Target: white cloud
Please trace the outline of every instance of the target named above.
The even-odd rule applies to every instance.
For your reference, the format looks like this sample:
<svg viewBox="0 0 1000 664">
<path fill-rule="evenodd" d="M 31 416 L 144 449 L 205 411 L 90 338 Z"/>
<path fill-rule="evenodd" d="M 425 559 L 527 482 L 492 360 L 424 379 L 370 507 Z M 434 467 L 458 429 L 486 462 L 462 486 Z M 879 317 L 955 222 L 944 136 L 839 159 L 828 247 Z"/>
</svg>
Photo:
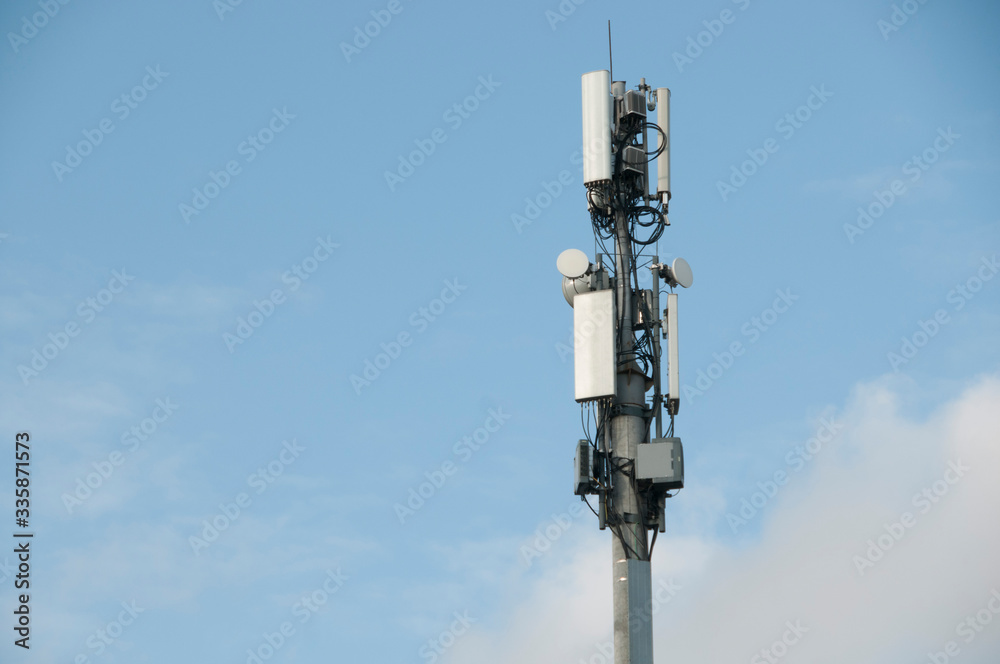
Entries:
<svg viewBox="0 0 1000 664">
<path fill-rule="evenodd" d="M 841 417 L 847 425 L 828 452 L 820 455 L 766 506 L 760 536 L 750 543 L 721 542 L 703 535 L 660 540 L 654 558 L 654 579 L 672 577 L 682 585 L 675 598 L 654 617 L 656 661 L 745 662 L 783 635 L 786 621 L 798 621 L 809 630 L 781 661 L 825 663 L 927 662 L 927 651 L 941 651 L 950 639 L 960 648 L 960 662 L 971 664 L 994 662 L 1000 647 L 1000 614 L 968 643 L 954 631 L 960 622 L 986 606 L 993 588 L 1000 590 L 1000 378 L 991 375 L 925 418 L 907 415 L 906 390 L 895 377 L 856 387 Z M 566 553 L 547 557 L 541 578 L 521 575 L 511 593 L 518 595 L 503 624 L 478 625 L 445 654 L 444 662 L 519 663 L 602 661 L 594 645 L 610 635 L 610 559 L 608 538 L 592 532 L 568 543 Z M 908 511 L 915 521 L 874 566 L 860 574 L 854 559 Z M 913 501 L 913 496 L 935 485 L 949 489 L 925 514 Z M 953 484 L 941 483 L 950 461 L 971 468 Z"/>
</svg>

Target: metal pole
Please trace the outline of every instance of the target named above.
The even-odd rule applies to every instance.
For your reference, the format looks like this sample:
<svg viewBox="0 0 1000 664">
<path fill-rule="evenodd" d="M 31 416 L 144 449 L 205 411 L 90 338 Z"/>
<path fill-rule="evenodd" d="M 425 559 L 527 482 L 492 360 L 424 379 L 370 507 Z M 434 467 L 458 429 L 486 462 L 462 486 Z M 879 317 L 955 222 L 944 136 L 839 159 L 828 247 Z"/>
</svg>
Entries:
<svg viewBox="0 0 1000 664">
<path fill-rule="evenodd" d="M 642 522 L 639 503 L 631 477 L 639 443 L 644 442 L 647 432 L 645 409 L 645 379 L 633 359 L 618 366 L 618 393 L 610 425 L 611 439 L 613 498 L 617 535 L 612 538 L 614 632 L 614 664 L 652 664 L 652 630 L 648 620 L 639 614 L 643 607 L 651 604 L 651 588 L 646 529 Z M 632 249 L 625 212 L 617 211 L 616 216 L 616 291 L 616 297 L 621 321 L 619 350 L 628 356 L 633 346 L 633 334 L 631 272 Z"/>
</svg>

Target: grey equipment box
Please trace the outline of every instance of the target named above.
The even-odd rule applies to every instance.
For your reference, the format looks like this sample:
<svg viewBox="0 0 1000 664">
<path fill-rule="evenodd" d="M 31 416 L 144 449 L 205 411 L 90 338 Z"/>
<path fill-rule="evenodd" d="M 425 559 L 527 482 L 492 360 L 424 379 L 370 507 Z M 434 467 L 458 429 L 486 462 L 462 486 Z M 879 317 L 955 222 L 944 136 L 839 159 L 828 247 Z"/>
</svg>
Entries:
<svg viewBox="0 0 1000 664">
<path fill-rule="evenodd" d="M 666 489 L 679 489 L 684 487 L 684 471 L 683 452 L 681 439 L 677 437 L 653 439 L 650 443 L 645 443 L 637 445 L 636 466 L 636 478 L 640 480 L 650 480 L 653 484 Z"/>
</svg>

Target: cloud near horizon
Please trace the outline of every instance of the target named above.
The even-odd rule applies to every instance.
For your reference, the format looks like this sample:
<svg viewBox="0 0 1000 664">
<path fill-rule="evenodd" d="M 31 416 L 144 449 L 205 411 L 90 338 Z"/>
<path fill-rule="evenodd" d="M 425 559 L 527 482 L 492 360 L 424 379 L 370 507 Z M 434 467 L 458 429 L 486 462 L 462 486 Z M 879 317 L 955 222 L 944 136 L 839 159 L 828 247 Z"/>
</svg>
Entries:
<svg viewBox="0 0 1000 664">
<path fill-rule="evenodd" d="M 763 519 L 759 533 L 752 538 L 724 538 L 708 532 L 659 540 L 654 556 L 654 588 L 673 582 L 677 590 L 654 616 L 656 662 L 760 662 L 753 657 L 787 634 L 796 643 L 773 649 L 781 662 L 870 664 L 931 661 L 927 654 L 944 652 L 949 640 L 963 664 L 995 663 L 1000 647 L 1000 618 L 987 607 L 1000 586 L 1000 376 L 984 376 L 922 420 L 907 415 L 914 394 L 895 376 L 857 385 L 839 417 L 844 429 L 802 472 L 793 476 L 753 519 Z M 503 624 L 476 624 L 441 656 L 445 664 L 518 662 L 522 664 L 603 662 L 602 645 L 611 639 L 609 553 L 605 534 L 589 527 L 577 529 L 567 545 L 538 561 L 541 572 L 513 574 L 517 588 Z M 959 624 L 978 613 L 990 624 L 961 628 Z M 788 625 L 797 625 L 802 636 L 792 637 Z M 740 505 L 728 504 L 722 509 L 735 513 Z"/>
</svg>

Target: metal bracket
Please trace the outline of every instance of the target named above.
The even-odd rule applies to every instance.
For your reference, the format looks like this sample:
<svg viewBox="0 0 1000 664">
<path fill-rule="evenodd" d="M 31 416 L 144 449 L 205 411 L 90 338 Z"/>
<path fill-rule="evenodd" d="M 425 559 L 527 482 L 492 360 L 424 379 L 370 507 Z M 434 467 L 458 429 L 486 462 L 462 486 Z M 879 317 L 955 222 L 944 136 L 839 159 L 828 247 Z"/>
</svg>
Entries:
<svg viewBox="0 0 1000 664">
<path fill-rule="evenodd" d="M 647 418 L 652 412 L 652 410 L 639 406 L 631 404 L 616 404 L 612 406 L 611 413 L 611 418 L 620 415 L 629 415 Z"/>
</svg>

